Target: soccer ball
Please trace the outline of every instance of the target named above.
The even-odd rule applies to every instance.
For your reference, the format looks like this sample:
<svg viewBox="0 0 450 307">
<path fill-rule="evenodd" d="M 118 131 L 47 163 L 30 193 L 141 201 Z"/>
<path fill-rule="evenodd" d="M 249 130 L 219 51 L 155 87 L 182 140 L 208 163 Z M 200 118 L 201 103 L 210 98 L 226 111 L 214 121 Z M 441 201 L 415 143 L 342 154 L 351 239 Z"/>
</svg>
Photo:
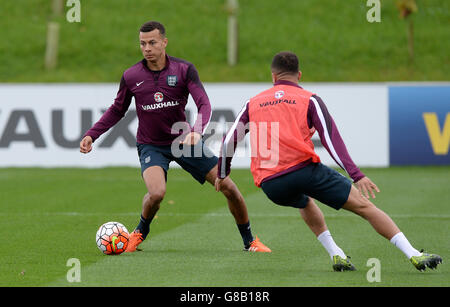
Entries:
<svg viewBox="0 0 450 307">
<path fill-rule="evenodd" d="M 108 255 L 115 254 L 120 254 L 126 250 L 128 244 L 129 238 L 129 233 L 125 226 L 118 222 L 108 222 L 102 225 L 101 225 L 96 234 L 96 243 L 101 252 Z"/>
</svg>

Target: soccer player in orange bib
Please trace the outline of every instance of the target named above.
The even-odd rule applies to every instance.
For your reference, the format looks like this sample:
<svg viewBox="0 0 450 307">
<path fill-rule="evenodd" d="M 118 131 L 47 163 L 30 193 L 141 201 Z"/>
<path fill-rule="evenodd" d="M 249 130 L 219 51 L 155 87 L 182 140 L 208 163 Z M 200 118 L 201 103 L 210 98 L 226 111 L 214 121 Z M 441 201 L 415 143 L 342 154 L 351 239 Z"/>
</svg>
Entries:
<svg viewBox="0 0 450 307">
<path fill-rule="evenodd" d="M 304 89 L 297 84 L 301 77 L 297 56 L 290 52 L 281 52 L 274 56 L 271 67 L 273 87 L 260 93 L 246 102 L 233 125 L 223 140 L 218 165 L 218 175 L 215 184 L 216 190 L 220 190 L 223 181 L 230 173 L 231 161 L 238 142 L 243 139 L 246 133 L 250 132 L 251 152 L 251 170 L 256 186 L 261 187 L 270 200 L 278 205 L 299 208 L 302 216 L 329 254 L 333 262 L 333 269 L 337 271 L 356 270 L 343 251 L 334 241 L 326 225 L 323 215 L 313 198 L 337 210 L 342 208 L 352 212 L 366 219 L 378 233 L 387 239 L 402 251 L 416 268 L 422 271 L 427 267 L 435 269 L 442 260 L 440 256 L 419 251 L 412 246 L 405 236 L 387 214 L 378 208 L 370 201 L 370 197 L 375 198 L 374 191 L 380 192 L 377 186 L 359 170 L 351 158 L 335 124 L 324 103 L 319 96 Z M 315 152 L 311 137 L 316 130 L 318 132 L 322 143 L 337 164 L 349 174 L 356 188 L 349 179 L 333 169 L 322 164 L 320 158 Z"/>
</svg>

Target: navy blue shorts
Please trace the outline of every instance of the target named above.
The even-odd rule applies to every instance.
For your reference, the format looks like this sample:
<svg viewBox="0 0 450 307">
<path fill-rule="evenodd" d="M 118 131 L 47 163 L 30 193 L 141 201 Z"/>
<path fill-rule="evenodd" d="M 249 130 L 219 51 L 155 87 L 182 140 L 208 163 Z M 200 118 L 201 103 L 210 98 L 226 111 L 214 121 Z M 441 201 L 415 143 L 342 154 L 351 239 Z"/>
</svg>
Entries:
<svg viewBox="0 0 450 307">
<path fill-rule="evenodd" d="M 300 169 L 263 182 L 261 186 L 265 194 L 275 203 L 282 206 L 289 206 L 297 208 L 305 208 L 310 197 L 311 197 L 337 210 L 338 210 L 347 202 L 352 184 L 350 180 L 335 170 L 326 166 L 321 163 L 311 163 Z"/>
<path fill-rule="evenodd" d="M 204 184 L 206 176 L 213 167 L 217 165 L 218 159 L 207 146 L 204 145 L 203 141 L 199 141 L 195 146 L 177 145 L 173 148 L 172 145 L 161 145 L 163 146 L 136 143 L 136 144 L 141 166 L 141 175 L 148 167 L 155 166 L 159 166 L 163 168 L 165 172 L 166 182 L 167 180 L 167 173 L 169 169 L 169 163 L 173 161 L 177 162 L 181 167 L 192 175 L 199 183 Z"/>
</svg>

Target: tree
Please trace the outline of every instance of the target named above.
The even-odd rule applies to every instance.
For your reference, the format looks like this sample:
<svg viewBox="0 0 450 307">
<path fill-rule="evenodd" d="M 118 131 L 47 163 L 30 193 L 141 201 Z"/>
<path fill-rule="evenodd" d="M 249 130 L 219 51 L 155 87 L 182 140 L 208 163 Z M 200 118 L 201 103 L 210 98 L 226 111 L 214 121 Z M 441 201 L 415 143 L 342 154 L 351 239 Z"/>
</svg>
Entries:
<svg viewBox="0 0 450 307">
<path fill-rule="evenodd" d="M 48 23 L 47 30 L 46 49 L 45 54 L 45 68 L 49 70 L 56 68 L 57 64 L 58 53 L 59 37 L 59 24 L 57 21 L 58 17 L 62 15 L 63 9 L 63 0 L 52 0 L 52 14 L 51 19 Z"/>
<path fill-rule="evenodd" d="M 398 0 L 397 2 L 397 6 L 400 12 L 400 18 L 409 21 L 407 27 L 408 47 L 409 57 L 410 61 L 413 61 L 414 57 L 414 34 L 413 19 L 409 16 L 412 14 L 417 12 L 418 10 L 417 5 L 415 0 Z"/>
</svg>

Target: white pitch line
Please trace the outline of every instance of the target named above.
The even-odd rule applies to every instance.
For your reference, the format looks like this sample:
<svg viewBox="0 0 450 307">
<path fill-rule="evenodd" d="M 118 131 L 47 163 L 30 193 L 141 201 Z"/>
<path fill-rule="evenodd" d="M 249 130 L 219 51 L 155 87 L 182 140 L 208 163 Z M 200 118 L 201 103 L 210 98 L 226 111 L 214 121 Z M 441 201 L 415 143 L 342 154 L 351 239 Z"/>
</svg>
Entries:
<svg viewBox="0 0 450 307">
<path fill-rule="evenodd" d="M 10 216 L 14 215 L 19 216 L 86 216 L 139 216 L 140 213 L 137 211 L 135 212 L 109 213 L 103 212 L 45 212 L 13 213 L 0 212 L 0 216 Z M 181 217 L 185 216 L 206 217 L 232 217 L 231 213 L 219 213 L 215 212 L 203 213 L 162 213 L 157 213 L 157 216 L 162 217 Z M 413 215 L 409 214 L 390 214 L 390 218 L 420 218 L 443 219 L 450 219 L 450 214 L 422 214 L 424 215 L 416 214 Z M 250 217 L 261 217 L 265 218 L 276 217 L 300 217 L 300 214 L 293 214 L 283 213 L 275 214 L 255 213 L 251 213 Z M 357 217 L 357 215 L 345 213 L 341 214 L 324 214 L 325 218 L 346 218 Z"/>
</svg>

